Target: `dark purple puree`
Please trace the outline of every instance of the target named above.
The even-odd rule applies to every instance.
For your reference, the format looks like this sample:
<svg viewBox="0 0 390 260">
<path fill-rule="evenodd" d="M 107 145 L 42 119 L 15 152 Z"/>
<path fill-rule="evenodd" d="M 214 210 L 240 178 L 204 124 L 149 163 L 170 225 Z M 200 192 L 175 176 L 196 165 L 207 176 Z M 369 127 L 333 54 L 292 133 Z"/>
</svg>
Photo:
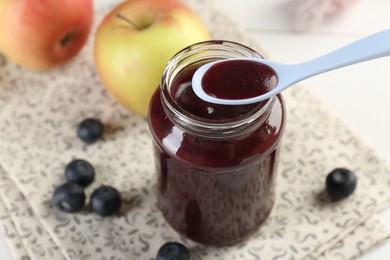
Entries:
<svg viewBox="0 0 390 260">
<path fill-rule="evenodd" d="M 277 96 L 276 100 L 270 108 L 270 113 L 264 118 L 264 122 L 256 128 L 236 136 L 227 136 L 216 139 L 205 137 L 192 133 L 184 126 L 177 126 L 167 115 L 161 104 L 161 93 L 158 89 L 151 100 L 149 117 L 150 129 L 156 141 L 155 158 L 158 176 L 158 204 L 166 220 L 174 229 L 192 239 L 201 243 L 215 245 L 228 245 L 241 241 L 257 230 L 264 221 L 271 211 L 274 200 L 274 178 L 278 157 L 278 145 L 284 125 L 283 103 L 281 97 Z M 183 113 L 201 122 L 219 122 L 242 116 L 255 109 L 260 109 L 266 102 L 240 106 L 231 106 L 212 104 L 199 99 L 192 90 L 191 79 L 196 68 L 191 68 L 180 72 L 175 78 L 171 88 L 171 95 Z M 259 74 L 259 67 L 250 62 L 248 67 L 246 63 L 241 67 L 254 78 L 256 74 L 262 77 L 259 82 L 266 82 L 270 75 L 268 70 L 265 76 Z M 269 83 L 257 85 L 255 93 L 267 91 Z M 236 70 L 220 68 L 218 74 L 235 74 Z M 240 92 L 235 87 L 228 91 L 227 97 L 235 97 L 235 93 Z M 244 95 L 253 95 L 253 89 Z"/>
<path fill-rule="evenodd" d="M 251 98 L 265 93 L 271 90 L 277 84 L 277 78 L 274 70 L 268 66 L 254 61 L 244 60 L 230 60 L 215 64 L 208 69 L 204 75 L 201 82 L 203 90 L 209 95 L 215 97 L 225 99 L 242 99 Z"/>
</svg>

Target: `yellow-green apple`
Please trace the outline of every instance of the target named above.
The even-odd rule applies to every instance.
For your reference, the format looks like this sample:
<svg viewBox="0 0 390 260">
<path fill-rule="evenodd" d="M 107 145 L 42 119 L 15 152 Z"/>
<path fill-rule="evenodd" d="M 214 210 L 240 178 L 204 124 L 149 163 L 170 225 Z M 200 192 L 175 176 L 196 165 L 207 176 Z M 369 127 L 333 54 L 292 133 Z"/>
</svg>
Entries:
<svg viewBox="0 0 390 260">
<path fill-rule="evenodd" d="M 177 0 L 129 0 L 120 4 L 109 13 L 101 23 L 96 34 L 94 49 L 94 54 L 97 70 L 103 83 L 111 94 L 122 104 L 134 112 L 146 117 L 151 96 L 159 84 L 163 70 L 166 64 L 173 55 L 185 47 L 194 43 L 210 39 L 210 35 L 198 16 L 193 10 L 183 3 Z"/>
<path fill-rule="evenodd" d="M 66 62 L 78 53 L 88 38 L 93 18 L 93 7 L 92 0 L 0 0 L 0 51 L 7 57 L 16 63 L 29 68 L 39 70 L 45 70 Z"/>
</svg>

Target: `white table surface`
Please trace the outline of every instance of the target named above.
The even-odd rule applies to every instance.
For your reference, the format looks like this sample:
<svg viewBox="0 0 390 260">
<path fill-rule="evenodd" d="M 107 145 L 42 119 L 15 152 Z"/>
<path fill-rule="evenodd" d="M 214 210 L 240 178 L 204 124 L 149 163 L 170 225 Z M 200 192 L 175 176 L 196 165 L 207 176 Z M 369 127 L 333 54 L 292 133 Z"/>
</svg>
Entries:
<svg viewBox="0 0 390 260">
<path fill-rule="evenodd" d="M 290 63 L 296 63 L 310 59 L 374 32 L 390 28 L 390 0 L 362 0 L 356 5 L 342 14 L 307 32 L 303 33 L 293 32 L 291 27 L 294 16 L 292 10 L 300 0 L 214 0 L 214 2 L 234 20 L 270 54 L 274 60 Z M 390 57 L 345 68 L 306 80 L 303 85 L 308 86 L 333 113 L 343 120 L 346 124 L 384 159 L 390 162 L 390 119 L 388 115 L 390 108 Z M 365 260 L 385 260 L 390 259 L 390 240 L 359 259 Z M 3 236 L 0 233 L 0 260 L 11 260 L 12 258 Z M 380 213 L 380 218 L 386 223 L 390 223 L 390 209 Z M 100 0 L 95 0 L 95 9 L 114 1 Z"/>
</svg>

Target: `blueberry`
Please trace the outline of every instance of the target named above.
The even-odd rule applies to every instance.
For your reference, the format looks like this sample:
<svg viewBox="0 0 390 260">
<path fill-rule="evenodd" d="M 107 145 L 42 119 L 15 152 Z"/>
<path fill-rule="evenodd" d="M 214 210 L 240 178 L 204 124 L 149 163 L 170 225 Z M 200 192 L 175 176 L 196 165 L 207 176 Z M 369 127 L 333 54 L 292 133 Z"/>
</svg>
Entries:
<svg viewBox="0 0 390 260">
<path fill-rule="evenodd" d="M 78 159 L 72 161 L 66 166 L 65 171 L 65 177 L 68 182 L 74 182 L 78 184 L 83 187 L 86 187 L 94 181 L 95 176 L 95 172 L 93 167 L 91 164 L 84 160 Z"/>
<path fill-rule="evenodd" d="M 108 216 L 117 213 L 120 209 L 122 202 L 121 195 L 118 191 L 118 190 L 113 187 L 104 185 L 100 187 L 96 189 L 95 189 L 91 195 L 91 205 L 92 211 L 101 216 Z"/>
<path fill-rule="evenodd" d="M 82 187 L 76 183 L 68 182 L 56 188 L 53 194 L 52 199 L 52 203 L 54 207 L 63 212 L 70 213 L 78 212 L 82 210 L 85 204 L 86 196 Z"/>
<path fill-rule="evenodd" d="M 326 189 L 329 195 L 335 200 L 339 200 L 349 196 L 349 195 L 353 193 L 356 187 L 357 183 L 357 178 L 355 174 L 355 173 L 350 170 L 343 168 L 337 168 L 335 169 L 329 173 L 326 179 Z"/>
<path fill-rule="evenodd" d="M 189 251 L 183 244 L 176 242 L 167 242 L 160 248 L 157 254 L 156 260 L 188 260 L 190 259 L 190 255 Z"/>
<path fill-rule="evenodd" d="M 77 130 L 77 134 L 79 138 L 83 141 L 88 144 L 91 144 L 95 142 L 99 139 L 103 137 L 104 127 L 101 121 L 95 118 L 90 118 L 83 120 L 79 125 Z"/>
</svg>

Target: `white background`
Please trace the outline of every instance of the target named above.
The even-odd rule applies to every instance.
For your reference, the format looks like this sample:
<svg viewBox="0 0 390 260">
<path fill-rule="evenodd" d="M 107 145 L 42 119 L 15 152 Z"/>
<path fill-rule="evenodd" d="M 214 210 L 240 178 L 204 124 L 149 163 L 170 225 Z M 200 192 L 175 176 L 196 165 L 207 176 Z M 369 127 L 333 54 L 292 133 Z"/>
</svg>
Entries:
<svg viewBox="0 0 390 260">
<path fill-rule="evenodd" d="M 292 30 L 296 17 L 294 10 L 303 0 L 214 0 L 217 6 L 224 11 L 261 45 L 273 60 L 290 63 L 298 63 L 316 57 L 343 45 L 367 35 L 390 27 L 390 0 L 360 0 L 358 4 L 338 16 L 332 18 L 304 33 L 298 33 Z M 342 119 L 351 129 L 374 149 L 385 161 L 390 161 L 390 101 L 390 57 L 345 68 L 306 80 L 302 84 L 310 88 L 332 112 Z M 365 260 L 385 260 L 390 259 L 390 241 L 359 258 Z M 0 259 L 5 260 L 12 259 L 6 244 L 2 235 L 0 235 Z M 390 210 L 381 213 L 382 220 L 390 224 Z M 104 0 L 94 0 L 96 8 L 114 1 Z"/>
</svg>

